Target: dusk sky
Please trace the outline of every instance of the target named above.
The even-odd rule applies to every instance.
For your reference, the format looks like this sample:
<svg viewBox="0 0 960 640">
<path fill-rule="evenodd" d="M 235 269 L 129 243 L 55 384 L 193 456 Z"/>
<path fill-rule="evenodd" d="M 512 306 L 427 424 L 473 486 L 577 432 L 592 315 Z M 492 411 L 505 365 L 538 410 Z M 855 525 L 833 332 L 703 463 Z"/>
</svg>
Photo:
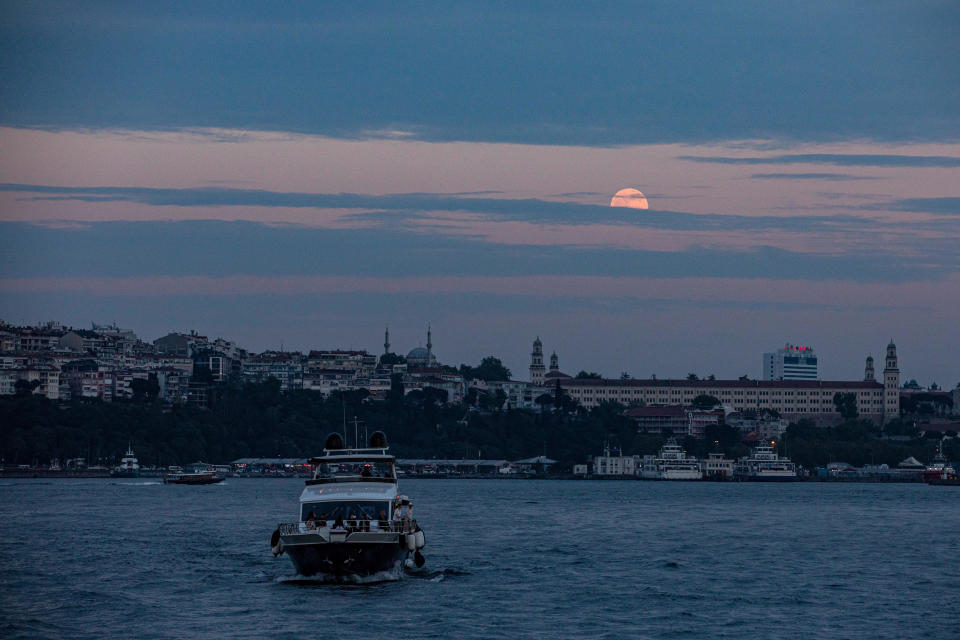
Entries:
<svg viewBox="0 0 960 640">
<path fill-rule="evenodd" d="M 879 358 L 891 337 L 899 348 L 902 378 L 952 387 L 960 381 L 960 8 L 956 1 L 497 3 L 263 3 L 261 2 L 15 2 L 0 8 L 0 319 L 20 325 L 53 319 L 77 326 L 114 321 L 148 339 L 191 329 L 262 349 L 361 348 L 380 353 L 386 324 L 400 354 L 424 342 L 428 322 L 440 362 L 475 364 L 492 353 L 525 380 L 532 340 L 538 335 L 569 374 L 586 368 L 610 376 L 761 375 L 761 354 L 790 342 L 819 350 L 824 379 L 861 379 L 866 355 Z M 630 186 L 647 195 L 649 210 L 609 206 L 613 193 Z"/>
</svg>

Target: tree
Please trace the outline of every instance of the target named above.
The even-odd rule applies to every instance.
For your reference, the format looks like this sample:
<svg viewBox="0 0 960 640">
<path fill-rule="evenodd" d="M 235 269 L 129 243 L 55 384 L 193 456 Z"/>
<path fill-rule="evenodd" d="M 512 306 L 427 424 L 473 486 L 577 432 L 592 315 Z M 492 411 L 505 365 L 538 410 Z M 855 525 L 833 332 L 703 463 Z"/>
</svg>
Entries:
<svg viewBox="0 0 960 640">
<path fill-rule="evenodd" d="M 495 392 L 494 397 L 495 405 L 498 410 L 504 409 L 507 399 L 507 395 L 502 389 L 498 388 Z"/>
<path fill-rule="evenodd" d="M 689 381 L 695 381 L 699 380 L 699 376 L 697 374 L 690 372 L 692 373 L 688 373 L 686 379 Z"/>
<path fill-rule="evenodd" d="M 405 395 L 405 387 L 403 383 L 403 374 L 396 373 L 391 375 L 391 388 L 387 395 L 389 402 L 396 407 L 401 406 Z"/>
<path fill-rule="evenodd" d="M 478 379 L 486 381 L 506 381 L 511 379 L 512 374 L 510 370 L 503 365 L 501 360 L 493 356 L 484 357 L 479 366 L 475 367 L 471 367 L 461 363 L 459 370 L 462 376 L 466 379 Z"/>
<path fill-rule="evenodd" d="M 631 375 L 628 372 L 624 371 L 625 372 L 621 372 L 620 379 L 623 380 L 627 380 L 631 379 Z"/>
<path fill-rule="evenodd" d="M 134 400 L 154 402 L 159 395 L 160 389 L 156 373 L 150 373 L 147 379 L 133 379 L 130 384 Z"/>
<path fill-rule="evenodd" d="M 24 396 L 32 394 L 40 385 L 40 380 L 35 380 L 29 381 L 25 379 L 19 379 L 14 383 L 15 394 L 19 396 Z"/>
<path fill-rule="evenodd" d="M 589 372 L 582 370 L 576 374 L 575 379 L 602 379 L 601 374 L 594 372 Z"/>
<path fill-rule="evenodd" d="M 697 409 L 704 410 L 709 410 L 721 404 L 719 399 L 711 395 L 701 394 L 694 398 L 692 402 L 692 406 Z"/>
<path fill-rule="evenodd" d="M 554 407 L 557 409 L 561 409 L 563 405 L 564 392 L 561 386 L 559 378 L 555 380 L 554 397 Z"/>
<path fill-rule="evenodd" d="M 379 366 L 383 367 L 392 366 L 396 364 L 406 364 L 406 360 L 403 356 L 390 352 L 392 353 L 386 353 L 381 356 L 379 362 Z"/>
<path fill-rule="evenodd" d="M 837 411 L 844 420 L 852 420 L 858 418 L 857 402 L 855 393 L 850 393 L 836 392 L 833 398 L 833 402 Z"/>
<path fill-rule="evenodd" d="M 535 403 L 540 406 L 541 410 L 545 409 L 549 406 L 554 404 L 554 395 L 549 393 L 545 393 L 540 395 L 535 399 Z"/>
</svg>

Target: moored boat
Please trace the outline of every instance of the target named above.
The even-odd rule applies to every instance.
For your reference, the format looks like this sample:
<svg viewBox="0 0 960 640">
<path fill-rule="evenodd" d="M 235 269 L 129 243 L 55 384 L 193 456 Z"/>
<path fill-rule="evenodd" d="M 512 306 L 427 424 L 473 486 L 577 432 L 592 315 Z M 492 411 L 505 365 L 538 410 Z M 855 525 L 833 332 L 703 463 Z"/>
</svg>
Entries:
<svg viewBox="0 0 960 640">
<path fill-rule="evenodd" d="M 703 474 L 700 463 L 696 458 L 687 454 L 674 438 L 669 438 L 660 450 L 657 456 L 645 456 L 642 461 L 641 478 L 653 480 L 702 480 Z"/>
<path fill-rule="evenodd" d="M 110 477 L 121 478 L 136 478 L 140 476 L 140 469 L 138 461 L 130 445 L 128 445 L 128 449 L 122 458 L 120 464 L 113 468 L 110 473 Z"/>
<path fill-rule="evenodd" d="M 942 451 L 942 440 L 938 446 L 938 450 L 936 455 L 932 464 L 925 469 L 923 473 L 923 479 L 927 484 L 936 485 L 960 486 L 960 478 L 955 468 L 947 463 Z"/>
<path fill-rule="evenodd" d="M 411 554 L 418 567 L 425 562 L 420 550 L 425 546 L 424 534 L 412 516 L 412 502 L 398 492 L 394 457 L 387 453 L 386 435 L 378 431 L 371 435 L 368 448 L 345 448 L 341 434 L 332 434 L 327 440 L 323 455 L 309 460 L 315 471 L 300 495 L 298 521 L 279 524 L 271 539 L 271 548 L 275 556 L 286 553 L 300 576 L 324 575 L 338 579 L 353 576 L 368 576 L 400 569 Z"/>
<path fill-rule="evenodd" d="M 759 444 L 752 449 L 751 455 L 740 458 L 734 469 L 734 478 L 738 480 L 752 481 L 781 482 L 795 481 L 797 478 L 796 465 L 787 458 L 779 457 L 772 445 L 764 442 Z"/>
</svg>

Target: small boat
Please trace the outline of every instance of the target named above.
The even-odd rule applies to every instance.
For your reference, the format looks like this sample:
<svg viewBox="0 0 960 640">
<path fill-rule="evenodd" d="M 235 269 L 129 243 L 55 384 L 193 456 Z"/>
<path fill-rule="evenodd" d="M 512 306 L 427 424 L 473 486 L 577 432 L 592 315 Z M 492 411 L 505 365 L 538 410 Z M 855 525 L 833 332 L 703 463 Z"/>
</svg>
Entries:
<svg viewBox="0 0 960 640">
<path fill-rule="evenodd" d="M 306 577 L 320 575 L 338 579 L 367 576 L 400 570 L 412 554 L 415 565 L 421 567 L 425 561 L 420 551 L 425 545 L 424 533 L 412 516 L 412 504 L 407 497 L 399 494 L 394 457 L 387 452 L 386 436 L 378 430 L 371 435 L 368 448 L 345 448 L 343 438 L 336 432 L 327 438 L 323 455 L 309 460 L 314 469 L 313 477 L 307 481 L 300 497 L 297 521 L 280 523 L 271 538 L 271 549 L 275 557 L 287 553 L 298 574 Z"/>
<path fill-rule="evenodd" d="M 225 481 L 225 477 L 211 471 L 209 472 L 192 472 L 170 473 L 163 476 L 163 484 L 205 485 L 214 484 Z"/>
<path fill-rule="evenodd" d="M 128 449 L 121 460 L 120 464 L 111 470 L 110 476 L 116 478 L 138 478 L 140 475 L 140 469 L 138 461 L 130 445 L 128 445 Z"/>
<path fill-rule="evenodd" d="M 734 469 L 734 476 L 735 480 L 774 482 L 797 481 L 796 465 L 787 458 L 780 457 L 775 451 L 772 443 L 760 443 L 752 449 L 751 455 L 740 458 Z"/>
</svg>

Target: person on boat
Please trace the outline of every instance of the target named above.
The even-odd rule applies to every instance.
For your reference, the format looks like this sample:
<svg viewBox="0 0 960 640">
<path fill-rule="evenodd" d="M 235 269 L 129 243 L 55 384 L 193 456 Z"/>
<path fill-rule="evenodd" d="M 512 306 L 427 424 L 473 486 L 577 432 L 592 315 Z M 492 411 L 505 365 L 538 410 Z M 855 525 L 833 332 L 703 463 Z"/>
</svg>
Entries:
<svg viewBox="0 0 960 640">
<path fill-rule="evenodd" d="M 389 531 L 390 527 L 390 524 L 388 520 L 386 510 L 381 510 L 379 514 L 378 528 L 382 531 Z"/>
<path fill-rule="evenodd" d="M 346 528 L 345 527 L 342 515 L 338 515 L 334 523 L 333 528 L 334 529 L 338 529 L 342 530 Z"/>
<path fill-rule="evenodd" d="M 412 505 L 406 495 L 401 495 L 398 499 L 398 504 L 394 513 L 394 519 L 400 523 L 401 530 L 407 530 L 412 520 Z"/>
<path fill-rule="evenodd" d="M 371 468 L 369 464 L 365 464 L 361 472 L 361 477 L 368 478 L 372 477 L 372 473 Z"/>
<path fill-rule="evenodd" d="M 308 516 L 305 522 L 306 529 L 311 530 L 316 529 L 316 518 L 315 514 L 312 510 Z"/>
<path fill-rule="evenodd" d="M 361 516 L 360 520 L 361 530 L 366 532 L 370 532 L 370 523 L 371 519 L 365 511 Z"/>
</svg>

